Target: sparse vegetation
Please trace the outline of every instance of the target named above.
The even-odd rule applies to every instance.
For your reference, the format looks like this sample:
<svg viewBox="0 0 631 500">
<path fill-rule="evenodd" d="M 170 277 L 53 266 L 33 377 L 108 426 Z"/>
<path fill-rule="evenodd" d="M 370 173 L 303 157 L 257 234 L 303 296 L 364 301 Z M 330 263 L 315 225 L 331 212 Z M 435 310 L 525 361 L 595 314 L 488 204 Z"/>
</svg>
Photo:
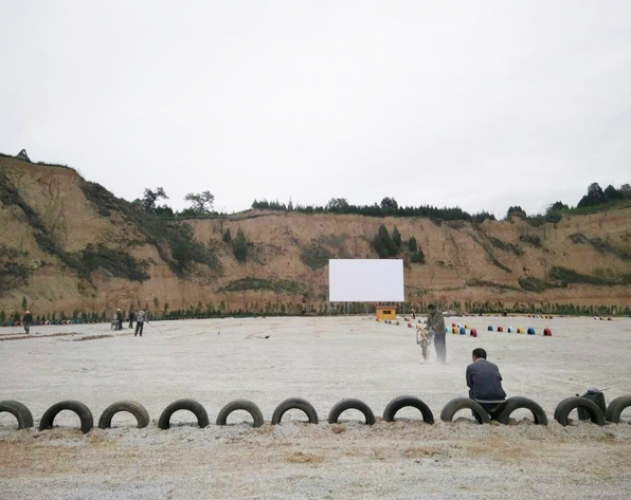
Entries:
<svg viewBox="0 0 631 500">
<path fill-rule="evenodd" d="M 328 262 L 332 257 L 331 253 L 321 245 L 317 243 L 312 243 L 300 249 L 301 250 L 300 257 L 301 261 L 312 269 L 315 270 L 325 267 L 328 263 Z"/>
<path fill-rule="evenodd" d="M 32 269 L 21 262 L 19 260 L 28 256 L 28 252 L 21 252 L 16 249 L 0 244 L 0 292 L 8 291 L 28 284 L 28 279 L 32 273 Z"/>
<path fill-rule="evenodd" d="M 99 269 L 106 269 L 112 276 L 140 282 L 147 280 L 149 277 L 145 270 L 145 266 L 130 255 L 122 251 L 111 249 L 101 244 L 96 245 L 88 244 L 80 253 L 80 259 L 84 265 L 89 275 Z"/>
<path fill-rule="evenodd" d="M 227 244 L 231 242 L 232 240 L 231 232 L 229 228 L 227 228 L 224 232 L 222 236 L 222 241 Z"/>
<path fill-rule="evenodd" d="M 242 279 L 231 282 L 219 291 L 224 292 L 255 291 L 271 291 L 275 293 L 279 293 L 297 294 L 301 292 L 303 288 L 299 283 L 289 280 L 272 280 L 257 278 L 244 278 Z"/>
<path fill-rule="evenodd" d="M 513 243 L 505 242 L 494 237 L 489 236 L 488 239 L 493 246 L 502 250 L 514 253 L 517 256 L 522 256 L 523 252 L 521 248 Z"/>
<path fill-rule="evenodd" d="M 627 285 L 631 284 L 631 274 L 620 275 L 608 277 L 604 276 L 587 275 L 564 267 L 557 266 L 552 268 L 549 273 L 549 279 L 556 282 L 562 286 L 566 286 L 569 284 L 584 284 L 596 286 L 612 286 Z"/>
<path fill-rule="evenodd" d="M 410 260 L 411 263 L 425 264 L 425 257 L 423 251 L 419 248 L 418 247 L 417 251 L 411 253 Z"/>
<path fill-rule="evenodd" d="M 538 248 L 542 248 L 542 241 L 540 237 L 532 234 L 523 234 L 519 237 L 520 241 L 521 241 L 534 247 Z"/>
<path fill-rule="evenodd" d="M 584 235 L 580 233 L 573 233 L 568 238 L 575 244 L 590 244 L 594 249 L 600 253 L 614 255 L 622 260 L 631 261 L 631 248 L 626 248 L 620 247 L 600 238 L 588 238 Z"/>
<path fill-rule="evenodd" d="M 244 233 L 240 227 L 237 232 L 237 235 L 232 244 L 233 250 L 234 255 L 238 262 L 243 263 L 247 260 L 248 254 L 248 243 L 245 237 Z"/>
<path fill-rule="evenodd" d="M 221 274 L 223 270 L 217 258 L 205 247 L 195 240 L 192 228 L 184 222 L 159 217 L 113 196 L 110 192 L 98 184 L 85 181 L 81 178 L 79 185 L 87 199 L 94 203 L 101 216 L 109 216 L 112 211 L 117 211 L 145 237 L 148 244 L 155 246 L 160 256 L 169 266 L 174 273 L 181 277 L 188 275 L 191 268 L 191 264 L 196 263 L 209 266 L 214 272 Z"/>
<path fill-rule="evenodd" d="M 518 290 L 514 287 L 509 285 L 492 282 L 484 280 L 477 279 L 473 279 L 467 281 L 466 285 L 472 287 L 477 287 L 496 288 L 502 290 Z"/>
<path fill-rule="evenodd" d="M 554 288 L 555 286 L 537 278 L 529 277 L 525 277 L 517 279 L 522 290 L 532 292 L 540 293 L 550 288 Z"/>
</svg>

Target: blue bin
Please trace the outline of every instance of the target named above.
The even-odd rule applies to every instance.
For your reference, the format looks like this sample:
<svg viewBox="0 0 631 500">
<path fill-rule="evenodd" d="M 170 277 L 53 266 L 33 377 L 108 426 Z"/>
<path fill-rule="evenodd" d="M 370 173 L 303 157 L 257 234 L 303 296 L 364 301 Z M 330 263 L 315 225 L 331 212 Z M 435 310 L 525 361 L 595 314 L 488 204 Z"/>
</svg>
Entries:
<svg viewBox="0 0 631 500">
<path fill-rule="evenodd" d="M 465 328 L 463 327 L 461 327 L 459 332 L 461 336 L 462 335 L 466 335 L 467 333 Z"/>
<path fill-rule="evenodd" d="M 488 326 L 487 330 L 489 331 L 493 331 L 493 329 L 494 331 L 493 326 Z"/>
<path fill-rule="evenodd" d="M 531 327 L 529 329 L 528 327 L 527 333 L 530 335 L 535 335 L 536 333 L 535 329 Z"/>
</svg>

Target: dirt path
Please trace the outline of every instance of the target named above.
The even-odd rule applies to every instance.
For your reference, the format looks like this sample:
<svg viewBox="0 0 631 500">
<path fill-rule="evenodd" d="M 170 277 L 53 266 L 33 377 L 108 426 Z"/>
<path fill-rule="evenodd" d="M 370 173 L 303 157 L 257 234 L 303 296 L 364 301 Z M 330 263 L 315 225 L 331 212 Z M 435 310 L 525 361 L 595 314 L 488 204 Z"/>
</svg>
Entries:
<svg viewBox="0 0 631 500">
<path fill-rule="evenodd" d="M 96 430 L 85 436 L 74 430 L 58 428 L 48 432 L 21 431 L 0 435 L 0 498 L 10 500 L 37 499 L 226 499 L 230 498 L 291 499 L 327 498 L 332 499 L 396 499 L 400 498 L 455 499 L 517 499 L 528 498 L 547 499 L 628 498 L 631 491 L 631 425 L 623 424 L 601 428 L 588 423 L 562 429 L 557 423 L 546 428 L 530 425 L 495 427 L 464 423 L 428 425 L 408 421 L 392 424 L 380 423 L 371 428 L 352 423 L 338 426 L 299 424 L 295 423 L 252 429 L 244 425 L 222 428 L 212 426 L 203 430 L 186 426 L 161 431 L 156 428 Z"/>
</svg>

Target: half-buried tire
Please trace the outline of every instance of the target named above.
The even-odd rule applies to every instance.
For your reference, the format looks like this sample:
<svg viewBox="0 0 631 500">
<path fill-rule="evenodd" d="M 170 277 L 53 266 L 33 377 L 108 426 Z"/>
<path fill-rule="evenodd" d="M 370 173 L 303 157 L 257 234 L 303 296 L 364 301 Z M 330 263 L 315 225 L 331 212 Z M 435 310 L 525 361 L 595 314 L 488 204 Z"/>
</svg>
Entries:
<svg viewBox="0 0 631 500">
<path fill-rule="evenodd" d="M 383 420 L 387 422 L 394 422 L 396 413 L 401 409 L 407 407 L 412 407 L 417 409 L 421 412 L 424 422 L 428 424 L 434 424 L 434 418 L 431 410 L 421 399 L 411 396 L 400 396 L 391 401 L 384 410 L 383 415 Z"/>
<path fill-rule="evenodd" d="M 542 407 L 532 400 L 524 397 L 512 397 L 507 399 L 501 412 L 497 418 L 498 421 L 503 424 L 508 424 L 510 415 L 517 409 L 525 409 L 530 410 L 534 418 L 534 424 L 548 426 L 548 419 Z"/>
<path fill-rule="evenodd" d="M 631 395 L 627 395 L 625 396 L 621 396 L 611 401 L 607 408 L 606 415 L 606 420 L 613 423 L 620 423 L 621 418 L 621 414 L 626 408 L 631 407 Z"/>
<path fill-rule="evenodd" d="M 489 415 L 480 404 L 473 400 L 468 398 L 456 398 L 446 404 L 441 413 L 441 420 L 445 422 L 452 422 L 455 414 L 462 409 L 468 409 L 476 414 L 478 422 L 485 424 L 490 423 L 490 417 Z"/>
<path fill-rule="evenodd" d="M 563 426 L 567 426 L 569 423 L 569 415 L 572 410 L 579 408 L 585 409 L 588 413 L 592 422 L 598 425 L 605 425 L 605 417 L 601 409 L 592 401 L 582 397 L 568 397 L 559 403 L 554 414 L 555 419 Z"/>
<path fill-rule="evenodd" d="M 121 412 L 127 412 L 132 414 L 136 419 L 138 428 L 143 428 L 149 425 L 150 419 L 148 412 L 143 405 L 133 401 L 120 401 L 111 405 L 104 410 L 99 420 L 98 427 L 102 429 L 110 428 L 112 419 L 115 414 Z"/>
<path fill-rule="evenodd" d="M 183 410 L 187 410 L 193 413 L 196 417 L 200 428 L 206 428 L 209 424 L 209 418 L 205 409 L 199 402 L 191 399 L 181 399 L 172 403 L 165 408 L 159 418 L 158 425 L 159 428 L 165 430 L 170 428 L 170 418 L 176 411 Z"/>
<path fill-rule="evenodd" d="M 376 422 L 375 416 L 369 406 L 360 400 L 356 399 L 345 399 L 333 406 L 328 415 L 328 424 L 336 424 L 341 414 L 348 409 L 354 409 L 359 411 L 365 416 L 365 425 L 374 425 Z"/>
<path fill-rule="evenodd" d="M 221 426 L 227 425 L 228 416 L 233 412 L 239 410 L 243 410 L 249 413 L 253 419 L 253 427 L 260 427 L 264 425 L 264 418 L 262 413 L 258 406 L 252 402 L 247 400 L 235 400 L 224 406 L 219 413 L 216 421 L 216 425 Z"/>
<path fill-rule="evenodd" d="M 297 409 L 303 411 L 307 416 L 310 424 L 318 424 L 318 417 L 317 412 L 313 406 L 306 400 L 299 398 L 289 398 L 278 405 L 273 414 L 271 422 L 273 426 L 280 423 L 284 414 L 291 409 Z"/>
<path fill-rule="evenodd" d="M 40 431 L 51 429 L 55 418 L 61 411 L 68 410 L 72 411 L 79 417 L 81 424 L 81 429 L 83 433 L 88 433 L 93 427 L 93 416 L 89 408 L 84 404 L 78 401 L 68 400 L 57 403 L 52 406 L 45 412 L 40 421 L 39 426 Z"/>
<path fill-rule="evenodd" d="M 17 401 L 9 400 L 0 401 L 0 413 L 5 412 L 12 414 L 17 419 L 18 429 L 30 428 L 34 426 L 33 416 L 29 409 L 23 404 Z"/>
</svg>

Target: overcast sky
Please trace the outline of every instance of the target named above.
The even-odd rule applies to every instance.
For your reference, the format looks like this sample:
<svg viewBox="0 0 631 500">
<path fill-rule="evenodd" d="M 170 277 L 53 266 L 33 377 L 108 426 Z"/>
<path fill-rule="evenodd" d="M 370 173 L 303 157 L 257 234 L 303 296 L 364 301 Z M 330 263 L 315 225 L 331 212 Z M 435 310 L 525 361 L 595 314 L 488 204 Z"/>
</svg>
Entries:
<svg viewBox="0 0 631 500">
<path fill-rule="evenodd" d="M 254 198 L 324 205 L 331 197 L 343 197 L 356 204 L 369 204 L 391 195 L 402 205 L 458 206 L 473 212 L 486 209 L 502 216 L 510 205 L 520 205 L 532 214 L 558 199 L 575 205 L 591 182 L 619 185 L 631 181 L 631 1 L 612 1 L 382 2 L 298 1 L 278 2 L 140 1 L 56 1 L 0 0 L 0 153 L 15 154 L 24 147 L 32 160 L 67 164 L 78 169 L 83 176 L 130 200 L 141 196 L 145 187 L 164 186 L 172 206 L 182 209 L 186 192 L 209 190 L 215 195 L 217 210 L 238 211 L 249 208 Z"/>
</svg>

